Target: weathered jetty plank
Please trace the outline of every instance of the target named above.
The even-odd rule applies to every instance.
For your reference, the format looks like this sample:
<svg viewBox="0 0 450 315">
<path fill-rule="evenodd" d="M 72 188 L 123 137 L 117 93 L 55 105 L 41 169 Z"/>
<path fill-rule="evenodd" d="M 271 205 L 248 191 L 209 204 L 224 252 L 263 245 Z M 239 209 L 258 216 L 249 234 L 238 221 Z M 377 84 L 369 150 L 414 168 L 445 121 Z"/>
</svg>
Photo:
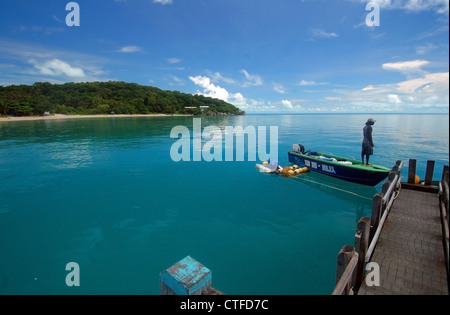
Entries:
<svg viewBox="0 0 450 315">
<path fill-rule="evenodd" d="M 445 260 L 443 247 L 439 200 L 437 194 L 407 189 L 402 189 L 399 195 L 395 201 L 384 226 L 371 260 L 380 265 L 380 286 L 369 287 L 363 282 L 357 295 L 449 295 L 448 288 Z"/>
</svg>

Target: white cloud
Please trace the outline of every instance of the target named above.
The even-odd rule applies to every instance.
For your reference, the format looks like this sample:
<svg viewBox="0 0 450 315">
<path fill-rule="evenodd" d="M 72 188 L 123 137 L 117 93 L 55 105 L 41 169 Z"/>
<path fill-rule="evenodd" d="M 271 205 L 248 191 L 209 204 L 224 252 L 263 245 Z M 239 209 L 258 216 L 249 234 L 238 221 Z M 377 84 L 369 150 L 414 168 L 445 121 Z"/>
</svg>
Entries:
<svg viewBox="0 0 450 315">
<path fill-rule="evenodd" d="M 397 94 L 389 94 L 387 97 L 387 101 L 390 103 L 398 104 L 402 103 L 401 99 L 400 98 Z"/>
<path fill-rule="evenodd" d="M 339 89 L 333 90 L 333 93 L 338 94 L 340 97 L 326 99 L 333 102 L 337 106 L 344 104 L 348 108 L 354 111 L 403 111 L 430 112 L 431 108 L 436 112 L 448 112 L 449 96 L 449 72 L 444 73 L 435 73 L 423 74 L 421 77 L 407 80 L 401 82 L 390 84 L 369 85 L 363 89 L 357 90 L 347 90 Z"/>
<path fill-rule="evenodd" d="M 250 74 L 244 69 L 239 72 L 243 73 L 245 76 L 247 81 L 245 83 L 244 81 L 243 87 L 254 86 L 258 86 L 263 85 L 263 81 L 261 77 L 257 75 Z"/>
<path fill-rule="evenodd" d="M 229 84 L 236 84 L 236 81 L 233 79 L 228 77 L 224 77 L 221 73 L 217 72 L 211 73 L 210 71 L 208 75 L 212 78 L 211 79 L 212 81 L 217 82 L 223 82 Z"/>
<path fill-rule="evenodd" d="M 0 85 L 23 84 L 32 84 L 38 81 L 47 81 L 55 84 L 59 84 L 67 82 L 77 82 L 81 81 L 86 82 L 99 81 L 118 80 L 114 77 L 104 77 L 110 73 L 104 69 L 104 65 L 108 63 L 108 59 L 94 55 L 80 53 L 75 51 L 59 49 L 58 48 L 13 41 L 5 41 L 0 39 L 0 59 L 3 64 L 13 65 L 6 69 L 0 69 Z"/>
<path fill-rule="evenodd" d="M 174 75 L 170 75 L 169 77 L 171 82 L 169 82 L 169 85 L 172 86 L 183 86 L 185 85 L 185 81 L 182 79 Z"/>
<path fill-rule="evenodd" d="M 41 63 L 33 59 L 32 58 L 29 62 L 34 65 L 34 67 L 40 71 L 40 74 L 47 75 L 56 76 L 65 75 L 69 77 L 79 78 L 86 76 L 83 69 L 73 67 L 67 63 L 58 59 L 55 59 Z"/>
<path fill-rule="evenodd" d="M 437 49 L 439 47 L 435 45 L 430 43 L 425 44 L 427 45 L 417 46 L 416 49 L 416 53 L 419 55 L 424 55 L 428 53 L 433 50 Z"/>
<path fill-rule="evenodd" d="M 305 80 L 301 80 L 297 85 L 302 86 L 312 86 L 321 85 L 325 85 L 328 83 L 323 82 L 309 81 Z"/>
<path fill-rule="evenodd" d="M 173 2 L 173 0 L 153 0 L 153 3 L 159 3 L 163 5 L 170 4 L 174 3 Z"/>
<path fill-rule="evenodd" d="M 230 93 L 225 89 L 219 86 L 212 83 L 211 82 L 210 78 L 202 76 L 190 76 L 189 79 L 197 85 L 203 88 L 203 92 L 198 92 L 198 94 L 202 94 L 202 95 L 206 96 L 223 100 L 227 102 L 228 102 L 230 97 Z"/>
<path fill-rule="evenodd" d="M 376 88 L 372 85 L 370 85 L 366 87 L 361 90 L 362 91 L 371 91 L 375 89 Z"/>
<path fill-rule="evenodd" d="M 176 58 L 169 58 L 167 61 L 169 62 L 167 63 L 174 64 L 181 62 L 183 60 Z"/>
<path fill-rule="evenodd" d="M 422 67 L 427 65 L 431 62 L 424 60 L 416 60 L 412 61 L 406 61 L 391 63 L 386 63 L 382 65 L 382 68 L 386 70 L 394 71 L 398 71 L 404 73 L 413 73 L 422 72 Z"/>
<path fill-rule="evenodd" d="M 434 11 L 440 14 L 449 14 L 449 0 L 360 0 L 361 3 L 375 2 L 379 5 L 381 9 L 391 9 L 389 10 L 397 9 L 415 12 L 426 11 Z"/>
<path fill-rule="evenodd" d="M 339 35 L 333 32 L 325 32 L 327 31 L 320 29 L 314 28 L 310 30 L 310 33 L 314 36 L 312 37 L 325 38 L 329 38 L 338 37 Z"/>
<path fill-rule="evenodd" d="M 397 88 L 398 92 L 406 94 L 423 93 L 438 93 L 442 95 L 446 93 L 448 99 L 449 85 L 449 73 L 447 72 L 445 73 L 437 73 L 427 74 L 423 77 L 405 81 L 401 82 L 397 84 Z"/>
<path fill-rule="evenodd" d="M 124 46 L 126 47 L 122 47 L 119 51 L 119 52 L 124 53 L 132 53 L 139 52 L 141 50 L 140 47 L 136 46 Z"/>
<path fill-rule="evenodd" d="M 202 76 L 198 76 L 190 76 L 189 79 L 195 84 L 203 88 L 203 91 L 197 91 L 197 94 L 203 95 L 207 97 L 217 98 L 230 103 L 241 109 L 246 111 L 250 110 L 257 111 L 261 109 L 266 103 L 252 99 L 245 98 L 242 93 L 231 93 L 226 90 L 218 85 L 212 83 L 209 77 Z"/>
<path fill-rule="evenodd" d="M 275 91 L 281 94 L 285 94 L 286 92 L 286 90 L 282 84 L 277 83 L 273 83 L 273 87 L 274 91 Z"/>
<path fill-rule="evenodd" d="M 282 105 L 287 108 L 290 109 L 294 108 L 293 107 L 292 102 L 291 102 L 288 100 L 282 100 Z"/>
<path fill-rule="evenodd" d="M 54 20 L 58 22 L 59 23 L 64 23 L 62 20 L 55 15 L 53 14 L 52 16 Z"/>
</svg>

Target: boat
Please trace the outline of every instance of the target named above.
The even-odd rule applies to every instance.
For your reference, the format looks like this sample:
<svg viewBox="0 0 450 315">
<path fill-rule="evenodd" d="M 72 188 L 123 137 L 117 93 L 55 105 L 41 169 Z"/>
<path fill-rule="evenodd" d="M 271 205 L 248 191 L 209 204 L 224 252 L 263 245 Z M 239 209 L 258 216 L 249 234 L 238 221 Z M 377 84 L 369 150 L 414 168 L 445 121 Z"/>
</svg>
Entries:
<svg viewBox="0 0 450 315">
<path fill-rule="evenodd" d="M 310 171 L 319 173 L 346 181 L 369 186 L 375 186 L 388 177 L 391 169 L 383 166 L 371 164 L 367 165 L 356 159 L 338 156 L 328 153 L 310 151 L 305 151 L 305 147 L 300 144 L 294 144 L 288 154 L 288 158 L 290 163 L 307 167 Z"/>
</svg>

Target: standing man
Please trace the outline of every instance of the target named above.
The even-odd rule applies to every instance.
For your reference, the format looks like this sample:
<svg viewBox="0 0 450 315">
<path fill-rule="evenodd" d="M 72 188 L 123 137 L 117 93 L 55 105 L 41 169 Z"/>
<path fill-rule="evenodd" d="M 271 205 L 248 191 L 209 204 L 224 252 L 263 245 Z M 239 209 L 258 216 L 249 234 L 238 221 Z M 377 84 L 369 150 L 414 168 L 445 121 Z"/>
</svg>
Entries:
<svg viewBox="0 0 450 315">
<path fill-rule="evenodd" d="M 372 126 L 374 125 L 375 121 L 373 118 L 369 118 L 365 125 L 363 129 L 363 134 L 362 151 L 361 153 L 362 165 L 364 165 L 370 166 L 369 162 L 370 156 L 371 155 L 373 155 L 373 148 L 374 146 L 372 137 L 372 133 L 373 129 Z M 367 164 L 363 163 L 365 158 L 366 163 Z"/>
</svg>

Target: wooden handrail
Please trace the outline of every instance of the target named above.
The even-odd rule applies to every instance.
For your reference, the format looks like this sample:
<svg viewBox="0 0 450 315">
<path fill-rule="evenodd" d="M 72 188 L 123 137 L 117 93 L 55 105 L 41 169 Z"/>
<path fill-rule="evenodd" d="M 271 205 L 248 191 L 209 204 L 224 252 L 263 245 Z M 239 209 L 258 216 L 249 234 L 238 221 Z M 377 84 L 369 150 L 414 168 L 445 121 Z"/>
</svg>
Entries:
<svg viewBox="0 0 450 315">
<path fill-rule="evenodd" d="M 376 227 L 376 231 L 372 234 L 372 238 L 371 238 L 369 247 L 365 256 L 365 261 L 368 262 L 372 255 L 376 245 L 385 221 L 388 215 L 394 201 L 396 197 L 396 194 L 394 194 L 394 190 L 396 189 L 401 178 L 400 174 L 403 162 L 399 162 L 398 165 L 398 169 L 395 175 L 386 192 L 383 196 L 381 200 L 381 206 L 384 210 L 381 219 L 377 222 Z"/>
<path fill-rule="evenodd" d="M 348 262 L 343 273 L 335 287 L 334 291 L 333 291 L 332 295 L 348 295 L 351 293 L 352 289 L 350 285 L 353 281 L 355 274 L 356 268 L 358 265 L 358 260 L 359 254 L 355 251 L 353 251 L 353 253 Z"/>
<path fill-rule="evenodd" d="M 450 257 L 449 238 L 450 236 L 449 227 L 449 177 L 448 166 L 445 166 L 443 173 L 442 180 L 439 184 L 439 197 L 440 209 L 441 221 L 443 237 L 444 257 L 446 266 L 447 276 L 447 281 L 449 291 L 450 289 Z"/>
<path fill-rule="evenodd" d="M 365 263 L 369 261 L 374 249 L 383 225 L 386 219 L 390 209 L 396 196 L 395 190 L 400 180 L 400 174 L 403 162 L 398 161 L 393 169 L 391 176 L 392 180 L 383 196 L 376 194 L 373 201 L 379 203 L 379 206 L 385 209 L 382 218 L 376 225 L 377 229 L 375 234 L 372 238 L 369 247 L 370 227 L 371 219 L 366 217 L 361 218 L 355 238 L 355 248 L 347 245 L 342 248 L 338 256 L 337 279 L 335 288 L 332 295 L 348 295 L 357 293 L 364 277 L 365 267 Z"/>
</svg>

